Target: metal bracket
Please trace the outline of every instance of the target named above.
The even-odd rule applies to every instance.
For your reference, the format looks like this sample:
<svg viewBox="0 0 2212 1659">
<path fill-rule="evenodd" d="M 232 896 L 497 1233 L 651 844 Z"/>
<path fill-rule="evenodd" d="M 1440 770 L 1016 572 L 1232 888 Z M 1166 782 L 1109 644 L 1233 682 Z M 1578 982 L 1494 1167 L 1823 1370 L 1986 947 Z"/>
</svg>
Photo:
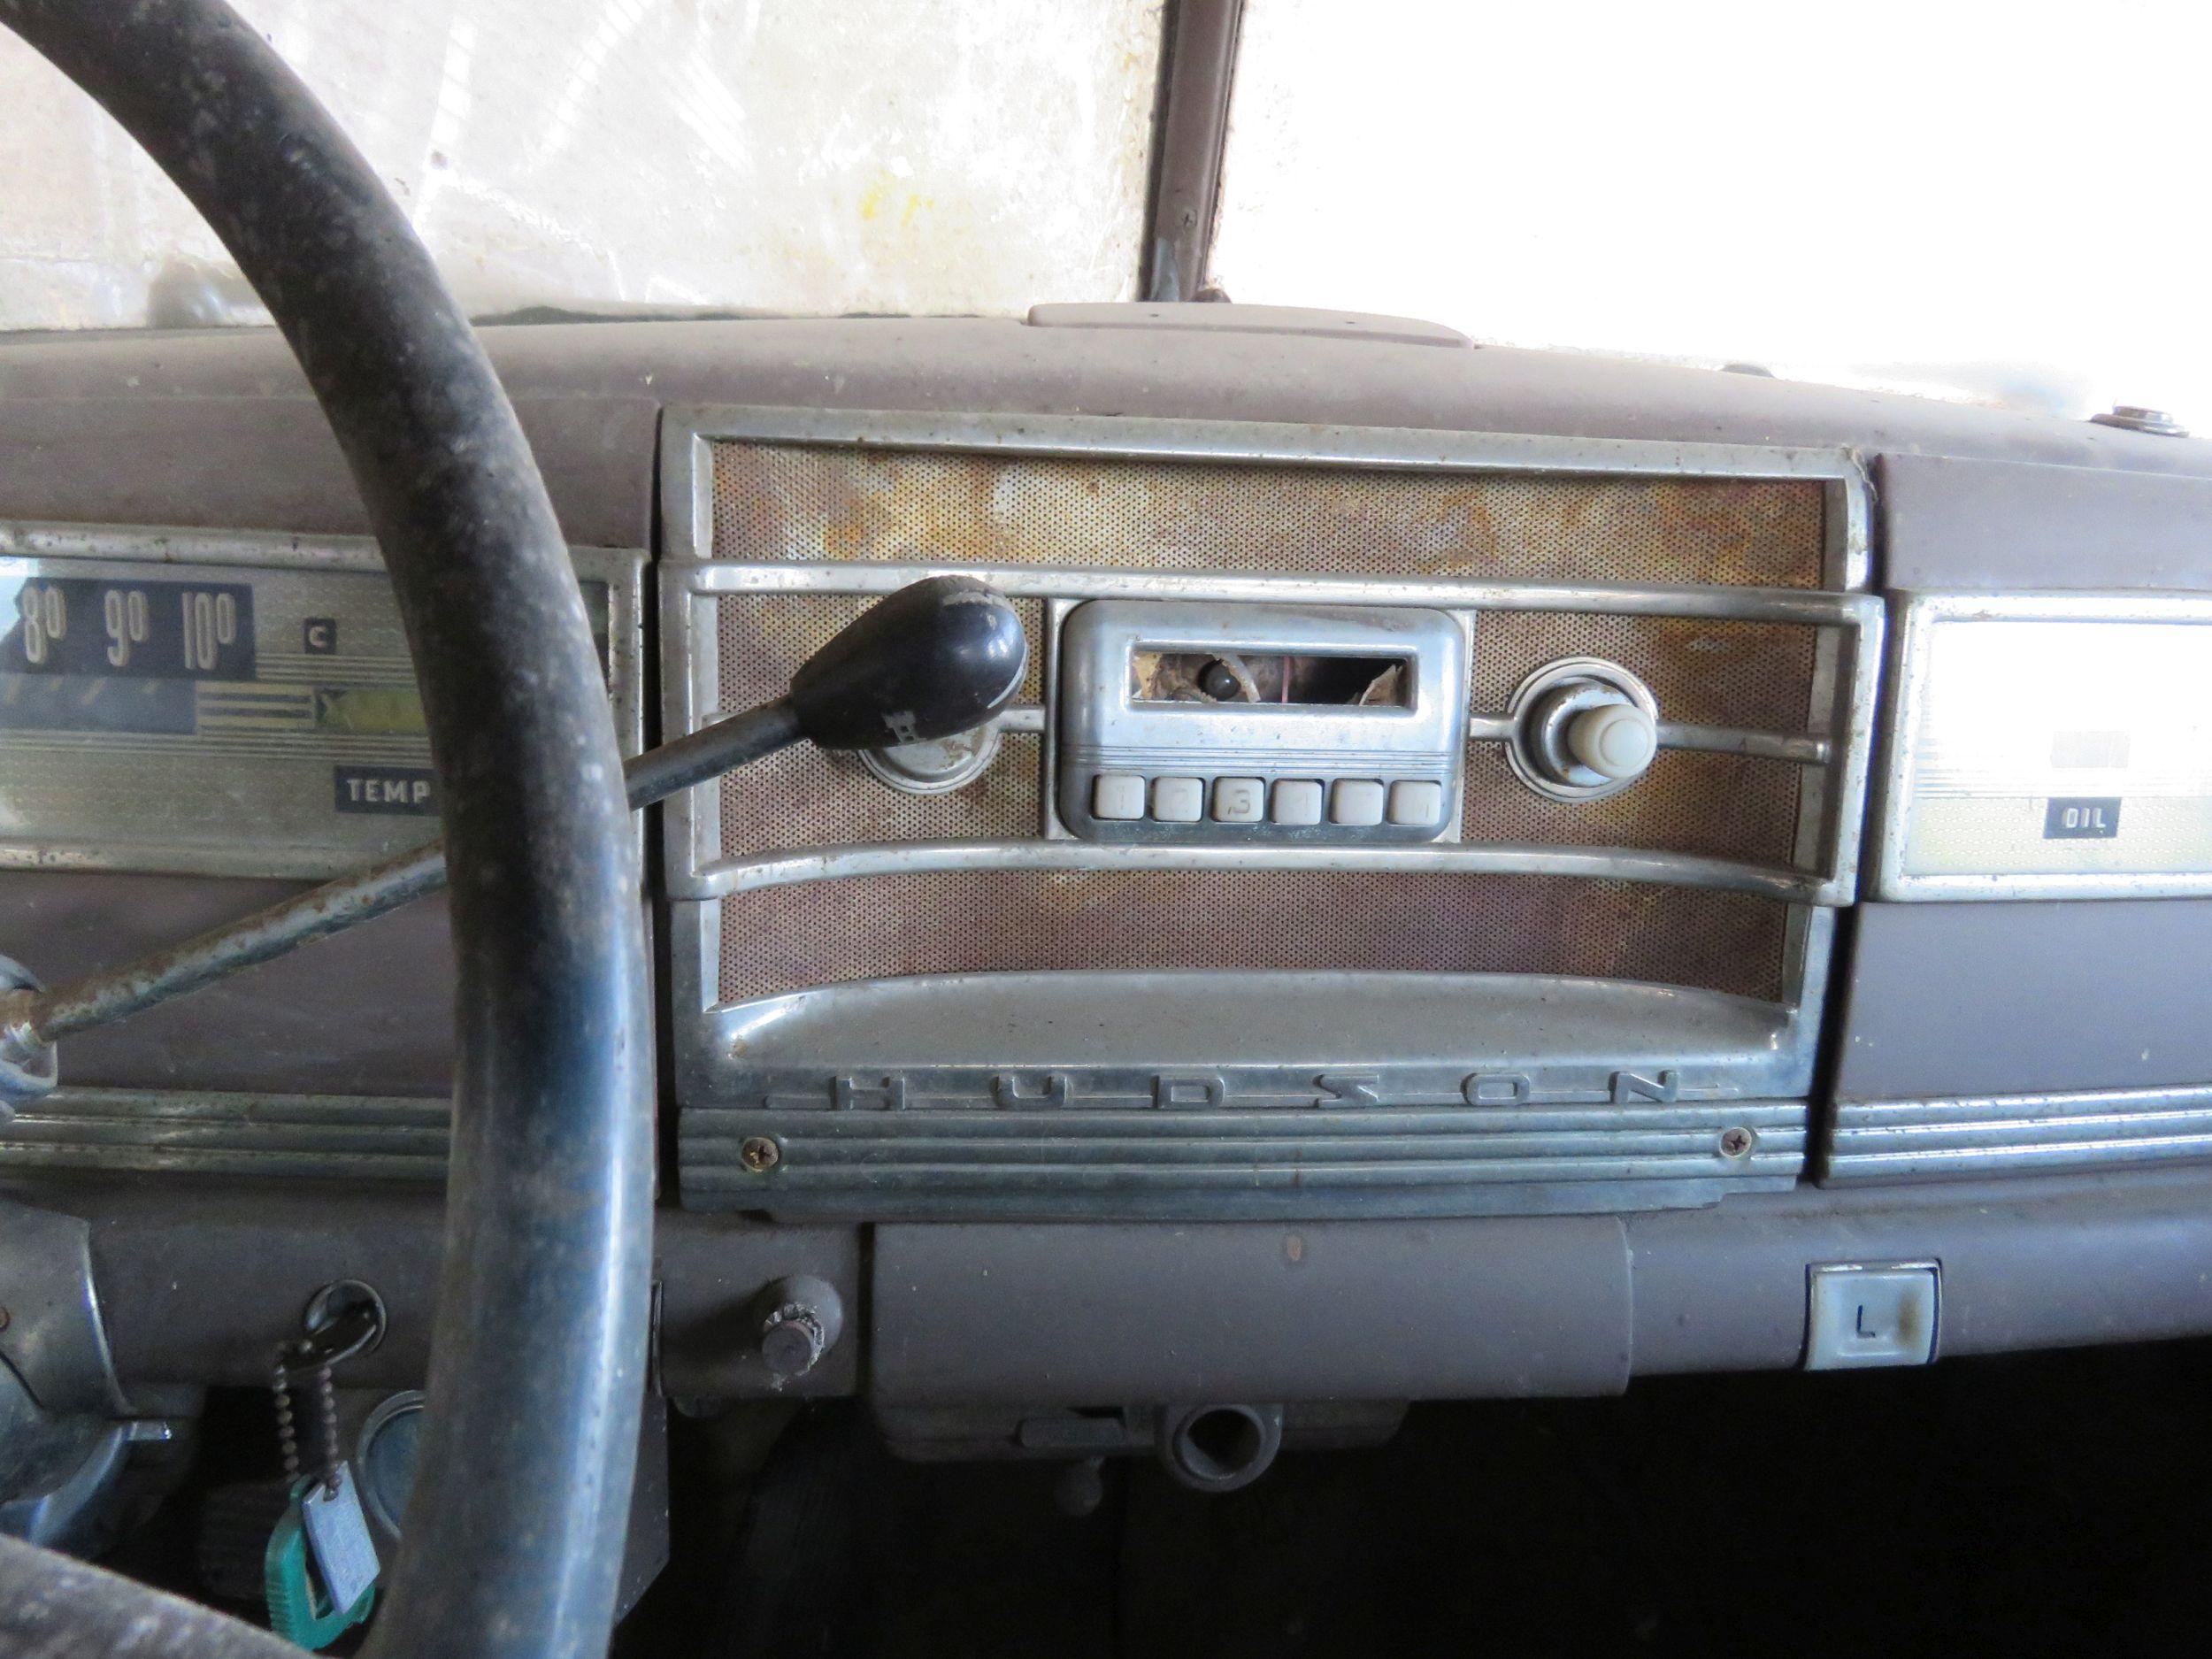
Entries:
<svg viewBox="0 0 2212 1659">
<path fill-rule="evenodd" d="M 0 1359 L 14 1371 L 38 1406 L 49 1413 L 88 1413 L 106 1417 L 128 1416 L 130 1408 L 117 1379 L 93 1281 L 88 1222 L 0 1198 L 0 1307 L 6 1310 L 0 1329 Z"/>
</svg>

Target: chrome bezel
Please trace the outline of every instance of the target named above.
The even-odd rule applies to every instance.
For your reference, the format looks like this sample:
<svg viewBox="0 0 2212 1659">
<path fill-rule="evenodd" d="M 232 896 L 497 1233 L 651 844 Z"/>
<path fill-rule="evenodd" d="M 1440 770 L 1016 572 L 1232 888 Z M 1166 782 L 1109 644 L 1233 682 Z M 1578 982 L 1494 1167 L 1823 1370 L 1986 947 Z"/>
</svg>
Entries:
<svg viewBox="0 0 2212 1659">
<path fill-rule="evenodd" d="M 0 560 L 59 575 L 119 575 L 153 565 L 194 569 L 382 574 L 385 564 L 372 537 L 292 535 L 271 533 L 0 521 Z M 73 869 L 251 877 L 326 877 L 351 870 L 376 855 L 267 838 L 243 838 L 221 846 L 171 844 L 155 836 L 66 840 L 0 835 L 0 869 Z M 641 549 L 572 548 L 570 554 L 580 574 L 608 584 L 610 682 L 618 740 L 626 757 L 642 748 L 646 700 L 644 680 L 645 551 Z M 418 841 L 435 835 L 435 822 L 422 822 Z"/>
<path fill-rule="evenodd" d="M 1626 701 L 1658 723 L 1660 712 L 1655 698 L 1640 678 L 1619 665 L 1600 657 L 1579 657 L 1559 659 L 1537 668 L 1513 692 L 1507 711 L 1512 726 L 1506 749 L 1509 768 L 1525 787 L 1548 798 L 1571 802 L 1593 802 L 1623 792 L 1640 781 L 1643 774 L 1612 780 L 1576 764 L 1563 750 L 1563 733 L 1554 728 L 1554 716 L 1538 713 L 1538 703 L 1551 693 L 1580 684 L 1596 697 L 1577 695 L 1578 706 L 1594 706 L 1595 701 Z M 1574 765 L 1574 772 L 1555 776 L 1555 766 Z"/>
<path fill-rule="evenodd" d="M 2212 599 L 2194 595 L 2062 593 L 1983 595 L 1913 593 L 1901 597 L 1886 675 L 1891 689 L 1882 726 L 1885 760 L 1874 786 L 1870 817 L 1872 838 L 1871 896 L 1886 901 L 1913 901 L 2171 897 L 2212 894 L 2212 872 L 2075 872 L 1975 874 L 1909 872 L 1905 866 L 1912 808 L 1913 739 L 1924 713 L 1931 656 L 1929 631 L 1950 620 L 1974 620 L 2212 625 Z M 2208 626 L 2208 660 L 2212 662 L 2212 626 Z"/>
<path fill-rule="evenodd" d="M 1042 826 L 1036 839 L 860 845 L 723 857 L 718 788 L 698 787 L 664 808 L 677 1094 L 684 1108 L 725 1110 L 745 1098 L 736 1054 L 786 1020 L 867 989 L 834 984 L 737 1004 L 717 1002 L 723 896 L 774 884 L 957 868 L 1118 869 L 1159 867 L 1413 870 L 1550 873 L 1705 887 L 1759 895 L 1790 905 L 1782 996 L 1753 1038 L 1728 1038 L 1700 1056 L 1730 1100 L 1800 1098 L 1809 1090 L 1836 908 L 1853 900 L 1886 611 L 1865 592 L 1869 499 L 1863 466 L 1850 452 L 1167 419 L 931 414 L 737 407 L 671 409 L 663 419 L 663 556 L 659 568 L 664 734 L 685 733 L 717 711 L 717 605 L 722 595 L 744 593 L 885 594 L 941 568 L 925 565 L 713 561 L 711 444 L 733 440 L 1069 457 L 1295 463 L 1378 468 L 1816 479 L 1824 482 L 1828 504 L 1823 589 L 1173 572 L 1064 565 L 951 565 L 1041 605 L 1046 695 L 1056 683 L 1057 629 L 1073 605 L 1096 597 L 1412 607 L 1455 613 L 1509 609 L 1698 616 L 1816 627 L 1812 730 L 1779 733 L 1662 724 L 1663 745 L 1784 758 L 1804 768 L 1794 869 L 1613 848 L 1435 842 L 1363 847 L 1112 845 L 1070 840 L 1052 810 L 1053 721 L 1036 705 L 1010 710 L 1007 729 L 1041 734 Z M 904 1056 L 905 1076 L 937 1106 L 973 1099 L 973 1056 L 944 1052 Z M 1642 1029 L 1663 1049 L 1671 1025 L 1710 1007 L 1717 1026 L 1741 998 L 1622 984 L 1622 995 L 1667 1002 Z M 1151 1087 L 1120 1053 L 1075 1041 L 1063 1057 L 1102 1094 Z M 1409 976 L 1332 975 L 1336 1010 L 1384 1008 Z M 1470 741 L 1506 742 L 1511 728 L 1504 710 L 1473 716 Z M 1433 1063 L 1390 1080 L 1409 1102 L 1436 1087 Z M 999 995 L 1019 996 L 1052 975 L 989 975 Z M 1258 1056 L 1217 1056 L 1264 1091 Z M 1134 975 L 1133 986 L 1171 987 L 1175 975 Z M 1440 991 L 1485 976 L 1429 976 Z"/>
</svg>

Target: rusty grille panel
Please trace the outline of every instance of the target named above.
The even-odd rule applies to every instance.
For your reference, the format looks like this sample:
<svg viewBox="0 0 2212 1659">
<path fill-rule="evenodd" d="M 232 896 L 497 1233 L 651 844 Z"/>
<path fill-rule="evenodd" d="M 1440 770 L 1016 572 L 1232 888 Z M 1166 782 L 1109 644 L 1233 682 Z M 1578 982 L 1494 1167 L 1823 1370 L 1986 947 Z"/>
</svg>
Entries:
<svg viewBox="0 0 2212 1659">
<path fill-rule="evenodd" d="M 782 695 L 797 668 L 818 649 L 875 602 L 874 596 L 804 593 L 739 595 L 723 598 L 718 608 L 718 664 L 719 707 L 726 711 L 747 708 Z M 1042 657 L 1041 604 L 1033 599 L 1010 601 L 1021 617 L 1030 644 L 1028 672 L 1019 695 L 1025 703 L 1040 702 Z"/>
<path fill-rule="evenodd" d="M 735 895 L 724 902 L 720 997 L 729 1002 L 819 984 L 907 975 L 1094 969 L 1331 970 L 1540 972 L 1664 982 L 1774 1000 L 1780 996 L 1786 906 L 1768 900 L 1715 891 L 1554 877 L 1395 872 L 1143 870 L 1129 872 L 945 872 L 793 885 Z"/>
<path fill-rule="evenodd" d="M 1820 580 L 1824 491 L 1817 480 L 1401 471 L 1334 466 L 1069 459 L 722 440 L 714 445 L 712 557 L 730 560 L 1070 565 L 1202 572 L 1335 573 L 1378 577 L 1509 577 L 1516 580 L 1815 588 Z"/>
<path fill-rule="evenodd" d="M 727 856 L 879 841 L 1034 839 L 1040 832 L 1040 740 L 1029 734 L 1008 734 L 991 769 L 971 786 L 948 794 L 919 796 L 892 788 L 866 772 L 853 759 L 798 746 L 725 777 L 721 787 L 722 845 Z"/>
<path fill-rule="evenodd" d="M 1779 867 L 1793 864 L 1801 772 L 1793 763 L 1716 753 L 1663 749 L 1646 776 L 1628 790 L 1594 801 L 1562 802 L 1538 795 L 1512 776 L 1502 744 L 1476 744 L 1468 752 L 1463 835 L 1469 841 L 1626 847 L 1726 858 Z"/>
<path fill-rule="evenodd" d="M 721 849 L 727 856 L 856 842 L 1034 837 L 1041 824 L 1041 742 L 1033 734 L 1009 733 L 990 771 L 966 788 L 941 795 L 916 795 L 891 788 L 865 772 L 856 758 L 798 745 L 724 777 L 720 786 Z M 872 602 L 861 596 L 801 594 L 732 596 L 718 605 L 718 697 L 723 709 L 745 708 L 780 694 L 798 664 Z M 1030 672 L 1021 697 L 1033 703 L 1040 696 L 1041 608 L 1035 601 L 1018 601 L 1031 641 Z"/>
<path fill-rule="evenodd" d="M 1807 729 L 1818 629 L 1805 626 L 1708 620 L 1695 618 L 1532 611 L 1487 611 L 1476 619 L 1472 703 L 1479 712 L 1503 712 L 1517 686 L 1532 672 L 1562 657 L 1589 656 L 1613 661 L 1636 673 L 1652 689 L 1665 719 L 1690 724 L 1737 726 L 1765 732 L 1794 733 Z"/>
<path fill-rule="evenodd" d="M 1806 726 L 1815 629 L 1671 618 L 1494 611 L 1478 618 L 1473 703 L 1478 711 L 1500 711 L 1527 672 L 1561 657 L 1595 654 L 1621 663 L 1646 678 L 1668 718 L 1787 733 Z M 1463 833 L 1470 840 L 1627 846 L 1787 865 L 1793 849 L 1801 770 L 1787 762 L 1668 750 L 1638 787 L 1597 803 L 1563 803 L 1535 795 L 1510 775 L 1501 744 L 1471 748 Z M 997 762 L 979 783 L 945 796 L 913 796 L 886 787 L 850 758 L 796 748 L 724 779 L 720 790 L 723 856 L 864 841 L 1027 838 L 1039 833 L 1041 747 L 1032 735 L 1006 736 Z M 748 706 L 777 694 L 796 665 L 869 603 L 857 595 L 780 594 L 727 596 L 719 603 L 719 700 L 725 709 Z M 1035 601 L 1018 602 L 1033 643 L 1025 701 L 1039 701 L 1042 610 Z"/>
</svg>

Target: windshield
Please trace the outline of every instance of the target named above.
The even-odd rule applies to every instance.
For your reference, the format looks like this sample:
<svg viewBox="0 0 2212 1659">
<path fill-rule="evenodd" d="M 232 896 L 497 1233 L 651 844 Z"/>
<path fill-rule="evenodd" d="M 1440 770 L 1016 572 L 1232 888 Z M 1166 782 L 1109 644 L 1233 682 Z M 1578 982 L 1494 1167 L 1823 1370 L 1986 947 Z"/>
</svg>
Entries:
<svg viewBox="0 0 2212 1659">
<path fill-rule="evenodd" d="M 2212 426 L 2212 347 L 2181 307 L 2200 263 L 2193 186 L 2198 71 L 2212 39 L 2202 9 L 2161 0 L 2099 9 L 1870 0 L 1848 14 L 1738 0 L 1464 6 L 1249 0 L 1244 11 L 1210 277 L 1235 300 L 1408 313 L 1449 325 L 1486 343 L 1594 350 L 2079 415 L 2126 402 Z M 247 0 L 241 7 L 301 72 L 390 182 L 467 306 L 479 318 L 569 314 L 947 312 L 1018 316 L 1036 302 L 1129 300 L 1139 295 L 1164 14 L 1157 0 L 1089 0 L 1039 27 L 1032 0 L 688 6 L 607 0 Z M 0 88 L 12 157 L 0 227 L 0 330 L 175 327 L 266 320 L 205 227 L 107 119 L 12 37 L 0 37 Z"/>
</svg>

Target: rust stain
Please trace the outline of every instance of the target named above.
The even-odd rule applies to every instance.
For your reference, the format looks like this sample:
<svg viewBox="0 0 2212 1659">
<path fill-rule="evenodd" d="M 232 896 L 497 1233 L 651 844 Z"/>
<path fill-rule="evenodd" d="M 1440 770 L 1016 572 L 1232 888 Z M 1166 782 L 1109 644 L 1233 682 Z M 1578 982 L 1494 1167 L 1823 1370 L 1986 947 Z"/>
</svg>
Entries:
<svg viewBox="0 0 2212 1659">
<path fill-rule="evenodd" d="M 732 1001 L 811 984 L 907 974 L 1130 968 L 1241 970 L 1397 969 L 1414 972 L 1545 972 L 1698 986 L 1763 998 L 1777 995 L 1786 906 L 1740 895 L 1550 877 L 1491 877 L 1361 872 L 1283 878 L 1279 872 L 1149 871 L 1129 872 L 951 872 L 765 889 L 728 900 L 730 953 L 722 963 L 721 995 Z"/>
<path fill-rule="evenodd" d="M 1511 575 L 1526 578 L 1808 587 L 1817 585 L 1823 500 L 1816 481 L 1360 472 L 1356 469 L 1024 457 L 728 442 L 718 450 L 716 549 L 718 557 L 989 563 L 1054 562 L 1175 570 Z"/>
<path fill-rule="evenodd" d="M 728 442 L 718 449 L 713 544 L 718 557 L 970 564 L 1057 563 L 1162 570 L 1499 573 L 1531 579 L 1815 585 L 1822 537 L 1819 486 L 1794 480 L 1614 480 L 1529 475 L 1376 474 L 1342 469 L 1108 462 Z M 1131 871 L 1088 872 L 952 872 L 777 889 L 733 901 L 731 936 L 746 952 L 724 964 L 726 997 L 887 974 L 1072 967 L 1360 967 L 1593 973 L 1771 995 L 1778 980 L 1783 907 L 1733 895 L 1543 878 Z M 1816 634 L 1809 629 L 1672 619 L 1492 612 L 1477 628 L 1476 702 L 1497 709 L 1526 672 L 1561 655 L 1608 655 L 1646 677 L 1670 719 L 1793 731 L 1803 725 Z M 1502 776 L 1471 787 L 1470 832 L 1493 840 L 1614 842 L 1787 863 L 1799 775 L 1790 765 L 1670 751 L 1651 787 L 1578 809 L 1544 802 Z M 732 851 L 851 841 L 1033 835 L 1040 806 L 1037 742 L 1009 737 L 998 763 L 975 787 L 944 797 L 903 796 L 818 753 L 787 750 L 724 792 L 725 842 Z M 723 700 L 733 706 L 774 694 L 795 665 L 853 614 L 858 602 L 795 596 L 726 601 L 723 608 Z"/>
</svg>

